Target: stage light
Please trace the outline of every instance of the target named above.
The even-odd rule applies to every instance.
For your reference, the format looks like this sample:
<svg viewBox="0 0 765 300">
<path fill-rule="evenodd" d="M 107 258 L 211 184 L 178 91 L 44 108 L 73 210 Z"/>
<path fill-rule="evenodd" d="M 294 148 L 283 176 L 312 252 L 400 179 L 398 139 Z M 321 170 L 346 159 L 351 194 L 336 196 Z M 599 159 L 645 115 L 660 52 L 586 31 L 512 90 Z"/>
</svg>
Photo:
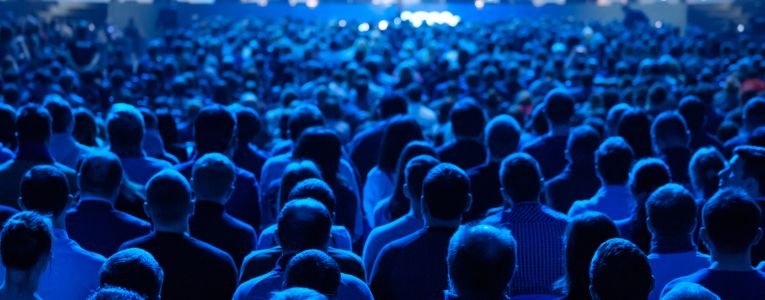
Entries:
<svg viewBox="0 0 765 300">
<path fill-rule="evenodd" d="M 366 32 L 370 29 L 370 25 L 368 23 L 364 22 L 364 23 L 359 24 L 358 29 L 359 32 Z"/>
<path fill-rule="evenodd" d="M 347 21 L 342 19 L 340 21 L 339 19 L 338 26 L 342 28 L 343 28 L 347 25 Z"/>
<path fill-rule="evenodd" d="M 316 8 L 318 6 L 319 2 L 318 0 L 306 0 L 306 2 L 305 3 L 308 8 Z"/>
<path fill-rule="evenodd" d="M 385 20 L 381 20 L 378 24 L 378 28 L 380 31 L 384 31 L 388 29 L 389 23 Z"/>
<path fill-rule="evenodd" d="M 745 28 L 746 27 L 742 24 L 738 24 L 737 27 L 737 31 L 740 33 L 744 32 Z"/>
<path fill-rule="evenodd" d="M 485 4 L 486 3 L 482 0 L 476 0 L 474 3 L 475 7 L 480 10 L 480 9 L 484 8 Z"/>
<path fill-rule="evenodd" d="M 663 23 L 660 21 L 656 21 L 654 24 L 654 26 L 658 29 L 662 28 L 663 27 Z"/>
</svg>

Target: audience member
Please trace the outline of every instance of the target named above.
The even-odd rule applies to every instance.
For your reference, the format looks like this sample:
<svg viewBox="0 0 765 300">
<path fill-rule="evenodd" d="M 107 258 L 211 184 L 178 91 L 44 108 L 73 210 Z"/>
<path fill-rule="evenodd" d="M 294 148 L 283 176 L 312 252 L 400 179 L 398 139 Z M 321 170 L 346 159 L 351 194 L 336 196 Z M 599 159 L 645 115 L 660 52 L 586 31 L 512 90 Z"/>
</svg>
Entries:
<svg viewBox="0 0 765 300">
<path fill-rule="evenodd" d="M 237 145 L 232 158 L 233 162 L 239 167 L 253 174 L 258 179 L 261 174 L 262 168 L 269 155 L 263 151 L 254 143 L 255 137 L 259 135 L 261 131 L 261 118 L 257 111 L 253 109 L 237 103 L 229 108 L 235 113 L 237 126 Z"/>
<path fill-rule="evenodd" d="M 593 299 L 602 300 L 620 299 L 624 300 L 639 299 L 647 299 L 654 284 L 651 268 L 645 254 L 634 244 L 624 239 L 614 238 L 605 242 L 598 247 L 592 260 L 590 270 L 590 290 Z"/>
<path fill-rule="evenodd" d="M 294 256 L 287 265 L 284 272 L 284 288 L 299 287 L 309 288 L 319 292 L 329 297 L 335 297 L 340 287 L 342 274 L 338 265 L 329 255 L 319 250 L 306 250 Z"/>
<path fill-rule="evenodd" d="M 564 89 L 550 91 L 546 96 L 542 105 L 545 118 L 548 125 L 548 133 L 524 145 L 523 151 L 528 153 L 538 161 L 544 177 L 551 179 L 558 175 L 566 166 L 566 148 L 569 137 L 570 125 L 571 119 L 575 113 L 574 108 L 574 99 Z"/>
<path fill-rule="evenodd" d="M 375 112 L 379 120 L 371 124 L 365 129 L 357 133 L 349 144 L 350 154 L 351 159 L 357 168 L 362 177 L 361 181 L 366 183 L 366 177 L 370 170 L 375 166 L 379 159 L 382 141 L 384 137 L 384 133 L 389 123 L 389 120 L 396 116 L 407 114 L 407 100 L 402 96 L 397 94 L 393 94 L 382 97 L 378 102 Z"/>
<path fill-rule="evenodd" d="M 635 164 L 630 174 L 629 184 L 631 193 L 636 201 L 636 205 L 631 213 L 629 217 L 615 221 L 623 238 L 629 240 L 645 252 L 650 251 L 651 241 L 651 236 L 646 223 L 646 202 L 650 195 L 659 188 L 671 182 L 671 174 L 669 169 L 663 161 L 653 158 L 647 158 L 639 161 Z"/>
<path fill-rule="evenodd" d="M 99 274 L 101 287 L 118 287 L 133 291 L 140 295 L 148 300 L 159 300 L 164 278 L 164 273 L 159 264 L 149 252 L 136 248 L 130 248 L 118 252 L 108 258 L 102 267 Z"/>
<path fill-rule="evenodd" d="M 52 247 L 53 239 L 50 226 L 42 216 L 32 212 L 23 212 L 13 216 L 5 223 L 0 234 L 0 256 L 5 269 L 3 273 L 4 283 L 0 288 L 0 299 L 41 299 L 38 289 L 41 279 L 52 257 Z"/>
<path fill-rule="evenodd" d="M 86 299 L 89 300 L 145 300 L 145 298 L 133 291 L 126 289 L 118 287 L 102 287 L 97 290 Z"/>
<path fill-rule="evenodd" d="M 646 112 L 640 109 L 632 108 L 623 113 L 618 124 L 618 135 L 622 137 L 631 147 L 637 160 L 654 156 L 654 153 L 652 144 L 651 129 L 652 123 L 650 115 Z"/>
<path fill-rule="evenodd" d="M 464 99 L 456 102 L 449 112 L 449 120 L 451 123 L 451 129 L 456 141 L 443 145 L 437 149 L 441 161 L 448 163 L 452 163 L 465 170 L 478 166 L 486 161 L 487 154 L 483 143 L 482 136 L 486 121 L 486 117 L 480 105 L 473 100 Z"/>
<path fill-rule="evenodd" d="M 601 184 L 596 171 L 595 155 L 601 142 L 599 134 L 591 127 L 586 125 L 572 129 L 568 138 L 565 154 L 566 160 L 569 162 L 560 174 L 546 181 L 545 186 L 545 198 L 547 206 L 564 214 L 568 212 L 573 204 L 576 200 L 592 198 L 598 191 Z"/>
<path fill-rule="evenodd" d="M 44 107 L 49 111 L 52 121 L 52 133 L 49 144 L 50 154 L 54 157 L 55 161 L 72 169 L 76 169 L 78 161 L 90 152 L 90 148 L 77 142 L 72 135 L 74 127 L 74 117 L 69 103 L 57 96 L 45 101 Z"/>
<path fill-rule="evenodd" d="M 700 285 L 693 283 L 683 282 L 678 284 L 670 291 L 663 296 L 660 300 L 720 300 L 720 297 L 710 291 L 704 287 Z"/>
<path fill-rule="evenodd" d="M 741 129 L 739 135 L 729 140 L 724 143 L 724 148 L 726 156 L 731 157 L 736 147 L 746 145 L 749 139 L 749 135 L 755 131 L 759 126 L 765 126 L 765 98 L 761 97 L 755 97 L 748 101 L 743 108 L 743 111 L 741 123 L 742 128 Z"/>
<path fill-rule="evenodd" d="M 651 128 L 651 134 L 654 147 L 659 158 L 665 162 L 671 171 L 672 181 L 689 187 L 690 181 L 688 173 L 688 168 L 692 153 L 689 147 L 690 139 L 689 132 L 684 120 L 680 114 L 673 112 L 663 112 L 656 117 Z"/>
<path fill-rule="evenodd" d="M 695 193 L 695 197 L 703 202 L 712 197 L 718 191 L 720 180 L 719 172 L 728 167 L 728 164 L 724 157 L 717 149 L 710 147 L 704 147 L 695 152 L 689 163 L 688 171 L 692 187 Z"/>
<path fill-rule="evenodd" d="M 707 109 L 702 100 L 695 96 L 687 96 L 680 101 L 678 108 L 678 112 L 683 118 L 687 126 L 690 133 L 690 139 L 689 146 L 692 152 L 705 147 L 713 147 L 718 150 L 722 150 L 722 145 L 716 137 L 705 130 L 705 126 L 708 124 Z"/>
</svg>

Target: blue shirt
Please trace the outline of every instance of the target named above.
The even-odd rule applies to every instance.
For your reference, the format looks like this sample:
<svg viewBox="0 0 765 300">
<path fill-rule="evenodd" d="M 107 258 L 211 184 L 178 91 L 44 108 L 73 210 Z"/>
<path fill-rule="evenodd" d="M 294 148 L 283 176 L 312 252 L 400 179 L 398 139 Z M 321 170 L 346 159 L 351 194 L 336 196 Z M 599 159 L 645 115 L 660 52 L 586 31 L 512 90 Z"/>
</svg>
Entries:
<svg viewBox="0 0 765 300">
<path fill-rule="evenodd" d="M 190 235 L 215 247 L 228 253 L 234 260 L 237 266 L 241 264 L 245 256 L 254 250 L 255 245 L 257 238 L 255 231 L 251 226 L 233 217 L 224 211 L 224 206 L 218 203 L 207 201 L 197 201 L 195 204 L 195 210 L 193 215 L 189 220 Z"/>
<path fill-rule="evenodd" d="M 689 282 L 698 284 L 710 290 L 724 300 L 760 300 L 765 299 L 765 273 L 758 271 L 718 271 L 705 268 L 698 271 L 690 275 L 675 279 L 665 286 L 662 292 L 662 296 L 668 293 L 677 284 L 683 282 Z"/>
<path fill-rule="evenodd" d="M 80 144 L 69 134 L 57 133 L 51 134 L 49 145 L 50 153 L 56 161 L 70 168 L 75 169 L 77 166 L 78 161 L 92 151 L 89 147 Z"/>
<path fill-rule="evenodd" d="M 117 252 L 120 246 L 125 242 L 147 234 L 151 231 L 151 225 L 145 221 L 115 209 L 109 200 L 95 199 L 87 198 L 89 199 L 80 199 L 76 207 L 69 211 L 66 216 L 67 230 L 71 238 L 79 243 L 84 248 L 102 255 L 108 257 Z"/>
<path fill-rule="evenodd" d="M 513 203 L 512 207 L 485 219 L 483 223 L 510 229 L 518 243 L 517 256 L 517 268 L 511 284 L 511 295 L 538 294 L 553 294 L 553 283 L 564 275 L 563 259 L 564 255 L 563 239 L 568 222 L 566 216 L 536 202 Z"/>
<path fill-rule="evenodd" d="M 695 251 L 675 253 L 652 253 L 648 255 L 648 259 L 654 278 L 654 288 L 649 295 L 649 300 L 657 300 L 661 294 L 663 287 L 671 281 L 679 277 L 689 275 L 701 269 L 709 267 L 710 263 L 709 256 L 699 253 Z"/>
<path fill-rule="evenodd" d="M 338 249 L 352 251 L 352 240 L 348 231 L 344 226 L 333 225 L 331 228 L 329 246 Z M 276 240 L 275 233 L 277 226 L 275 224 L 268 227 L 262 231 L 260 236 L 257 241 L 256 251 L 257 250 L 272 248 L 278 244 Z"/>
<path fill-rule="evenodd" d="M 571 207 L 568 212 L 568 216 L 572 218 L 578 215 L 589 211 L 602 213 L 614 220 L 620 220 L 630 217 L 636 205 L 636 202 L 627 187 L 623 185 L 609 185 L 601 188 L 591 199 L 576 201 Z"/>
<path fill-rule="evenodd" d="M 142 186 L 146 184 L 154 175 L 163 170 L 173 166 L 167 161 L 145 156 L 140 156 L 138 157 L 120 157 L 121 162 L 125 173 L 128 179 L 133 182 Z"/>
<path fill-rule="evenodd" d="M 365 269 L 371 274 L 371 271 L 380 252 L 385 246 L 396 240 L 413 233 L 418 230 L 422 229 L 424 225 L 423 220 L 417 219 L 410 213 L 392 222 L 376 228 L 371 231 L 366 241 L 363 252 L 363 260 Z"/>
<path fill-rule="evenodd" d="M 235 292 L 233 300 L 266 300 L 270 299 L 273 292 L 281 291 L 283 286 L 284 274 L 282 267 L 278 267 L 270 272 L 261 276 L 252 279 L 240 285 Z M 370 300 L 374 299 L 369 289 L 365 283 L 356 277 L 341 273 L 340 284 L 338 288 L 337 296 L 332 299 L 341 300 Z"/>
</svg>

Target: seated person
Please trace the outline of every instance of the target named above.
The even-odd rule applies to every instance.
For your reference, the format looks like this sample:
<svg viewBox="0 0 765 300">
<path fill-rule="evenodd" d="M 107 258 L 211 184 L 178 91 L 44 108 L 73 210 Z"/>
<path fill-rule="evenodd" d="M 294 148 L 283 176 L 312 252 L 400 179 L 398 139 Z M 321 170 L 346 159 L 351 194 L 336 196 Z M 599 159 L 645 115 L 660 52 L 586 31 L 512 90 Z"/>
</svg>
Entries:
<svg viewBox="0 0 765 300">
<path fill-rule="evenodd" d="M 301 287 L 309 288 L 319 292 L 329 297 L 335 297 L 340 287 L 342 274 L 339 267 L 335 261 L 325 253 L 319 250 L 307 250 L 298 254 L 289 261 L 284 272 L 284 288 Z"/>
<path fill-rule="evenodd" d="M 590 266 L 590 289 L 593 299 L 606 300 L 643 300 L 647 298 L 654 284 L 650 266 L 645 254 L 634 244 L 621 238 L 614 238 L 603 243 L 596 251 Z"/>
<path fill-rule="evenodd" d="M 104 264 L 99 274 L 101 287 L 118 287 L 134 291 L 147 300 L 159 300 L 164 278 L 164 274 L 162 269 L 159 264 L 152 255 L 144 250 L 136 248 L 130 248 L 118 252 L 111 256 Z"/>
<path fill-rule="evenodd" d="M 683 282 L 678 284 L 671 290 L 662 297 L 661 300 L 691 300 L 689 299 L 698 300 L 721 300 L 720 297 L 715 294 L 699 284 L 687 282 Z"/>
<path fill-rule="evenodd" d="M 124 288 L 118 287 L 113 287 L 109 286 L 100 288 L 87 298 L 87 300 L 146 300 L 141 295 L 133 291 Z"/>
<path fill-rule="evenodd" d="M 37 292 L 39 281 L 50 261 L 52 252 L 51 250 L 53 241 L 52 230 L 43 217 L 33 212 L 23 212 L 15 215 L 6 222 L 0 233 L 0 256 L 5 267 L 4 273 L 5 283 L 0 288 L 0 299 L 41 299 Z"/>
</svg>

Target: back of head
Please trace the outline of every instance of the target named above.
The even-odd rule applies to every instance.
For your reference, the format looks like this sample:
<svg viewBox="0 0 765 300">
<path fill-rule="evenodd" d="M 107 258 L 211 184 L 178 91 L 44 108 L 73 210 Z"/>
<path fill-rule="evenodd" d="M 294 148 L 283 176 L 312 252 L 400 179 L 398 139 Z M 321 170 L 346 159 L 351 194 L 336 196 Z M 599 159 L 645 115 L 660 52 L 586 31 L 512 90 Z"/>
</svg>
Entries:
<svg viewBox="0 0 765 300">
<path fill-rule="evenodd" d="M 323 126 L 325 122 L 324 116 L 323 116 L 321 111 L 314 105 L 303 104 L 297 107 L 292 110 L 288 120 L 289 138 L 296 142 L 303 132 L 306 129 L 317 126 Z"/>
<path fill-rule="evenodd" d="M 68 182 L 67 178 L 61 170 L 55 167 L 47 165 L 39 165 L 27 171 L 21 179 L 20 186 L 20 200 L 24 210 L 28 210 L 35 211 L 41 214 L 57 216 L 65 212 L 71 199 Z"/>
<path fill-rule="evenodd" d="M 149 300 L 155 300 L 159 299 L 164 277 L 163 271 L 159 264 L 151 254 L 144 250 L 136 248 L 130 248 L 118 252 L 109 257 L 101 268 L 99 275 L 100 285 L 104 287 L 110 286 L 123 288 L 134 291 Z"/>
<path fill-rule="evenodd" d="M 88 300 L 143 300 L 148 299 L 133 291 L 119 287 L 102 287 L 97 290 L 91 294 L 88 298 Z"/>
<path fill-rule="evenodd" d="M 491 120 L 486 127 L 485 132 L 485 143 L 492 158 L 501 159 L 517 151 L 522 130 L 519 124 L 514 118 L 507 115 L 499 115 Z"/>
<path fill-rule="evenodd" d="M 456 137 L 478 138 L 483 132 L 486 121 L 486 117 L 480 105 L 473 100 L 464 99 L 455 103 L 450 112 L 449 117 L 450 118 L 452 131 Z"/>
<path fill-rule="evenodd" d="M 45 258 L 51 254 L 52 240 L 52 230 L 46 219 L 37 213 L 31 212 L 21 212 L 16 214 L 7 220 L 0 233 L 0 255 L 3 265 L 9 269 L 21 271 L 27 271 L 31 270 L 35 267 Z"/>
<path fill-rule="evenodd" d="M 295 146 L 292 155 L 293 159 L 307 159 L 313 161 L 320 169 L 324 180 L 330 182 L 336 178 L 342 153 L 342 145 L 340 139 L 334 131 L 327 129 L 315 127 L 307 129 L 302 133 Z"/>
<path fill-rule="evenodd" d="M 336 202 L 336 198 L 330 186 L 319 178 L 310 178 L 301 181 L 294 186 L 289 193 L 287 199 L 289 201 L 291 200 L 309 198 L 314 199 L 320 202 L 328 209 L 330 213 L 334 214 Z"/>
<path fill-rule="evenodd" d="M 526 153 L 516 153 L 509 156 L 502 161 L 500 168 L 500 181 L 504 193 L 510 200 L 514 202 L 537 201 L 543 187 L 543 179 L 540 167 L 535 159 Z"/>
<path fill-rule="evenodd" d="M 292 287 L 275 293 L 271 296 L 270 300 L 327 300 L 328 298 L 320 293 L 311 289 L 307 288 L 297 287 Z"/>
<path fill-rule="evenodd" d="M 236 167 L 232 161 L 227 157 L 218 153 L 210 153 L 204 155 L 194 163 L 192 171 L 192 185 L 193 191 L 197 199 L 203 200 L 226 201 L 228 197 L 233 190 L 236 177 Z"/>
<path fill-rule="evenodd" d="M 599 133 L 590 126 L 585 125 L 574 128 L 570 133 L 567 142 L 567 152 L 570 159 L 574 162 L 581 162 L 586 163 L 592 166 L 594 161 L 594 153 L 598 150 L 601 140 Z"/>
<path fill-rule="evenodd" d="M 646 210 L 648 218 L 649 228 L 652 228 L 652 233 L 657 236 L 682 238 L 687 236 L 692 233 L 696 225 L 697 207 L 693 195 L 680 185 L 670 183 L 659 188 L 651 194 L 646 203 Z"/>
<path fill-rule="evenodd" d="M 110 199 L 118 194 L 123 178 L 123 170 L 120 159 L 112 153 L 108 152 L 94 152 L 81 161 L 78 176 L 78 184 L 81 193 L 98 195 Z"/>
<path fill-rule="evenodd" d="M 292 258 L 287 265 L 284 274 L 284 288 L 299 287 L 309 288 L 328 296 L 336 296 L 340 285 L 341 277 L 340 269 L 335 260 L 323 251 L 313 249 L 301 252 Z"/>
<path fill-rule="evenodd" d="M 550 123 L 557 125 L 565 125 L 569 123 L 574 113 L 574 107 L 575 101 L 568 93 L 563 90 L 556 89 L 549 92 L 544 99 L 544 112 L 547 119 Z"/>
<path fill-rule="evenodd" d="M 708 246 L 711 242 L 713 248 L 720 252 L 727 253 L 740 253 L 750 248 L 760 229 L 761 218 L 761 211 L 758 205 L 742 190 L 726 188 L 719 191 L 705 204 L 702 211 L 703 229 L 707 235 L 701 234 Z"/>
<path fill-rule="evenodd" d="M 150 216 L 154 223 L 161 222 L 174 222 L 181 221 L 188 217 L 190 213 L 191 195 L 190 187 L 188 181 L 181 174 L 174 170 L 163 170 L 152 177 L 148 182 L 146 186 L 146 204 L 151 210 Z"/>
<path fill-rule="evenodd" d="M 431 169 L 432 169 L 440 163 L 438 160 L 428 155 L 419 155 L 412 159 L 406 164 L 405 171 L 405 180 L 410 199 L 420 200 L 422 192 L 423 182 Z"/>
<path fill-rule="evenodd" d="M 720 297 L 715 294 L 706 288 L 698 284 L 689 282 L 681 282 L 676 285 L 667 293 L 660 300 L 720 300 Z"/>
<path fill-rule="evenodd" d="M 513 276 L 516 265 L 516 255 L 517 243 L 508 229 L 501 229 L 487 225 L 461 227 L 453 236 L 450 241 L 447 256 L 448 272 L 452 291 L 463 297 L 472 297 L 476 299 L 488 299 L 499 295 L 503 295 Z"/>
<path fill-rule="evenodd" d="M 119 103 L 112 106 L 107 121 L 107 129 L 111 147 L 119 149 L 140 147 L 144 133 L 144 122 L 143 117 L 139 110 L 130 104 Z"/>
<path fill-rule="evenodd" d="M 687 147 L 690 141 L 687 125 L 681 115 L 675 112 L 663 112 L 654 119 L 651 129 L 651 133 L 653 144 L 657 149 L 661 150 L 672 147 Z"/>
<path fill-rule="evenodd" d="M 657 189 L 666 184 L 671 182 L 671 174 L 667 165 L 661 160 L 653 158 L 647 158 L 639 161 L 635 164 L 630 174 L 630 187 L 633 195 L 637 197 L 640 195 L 647 197 Z"/>
<path fill-rule="evenodd" d="M 626 240 L 619 238 L 614 238 L 602 243 L 595 253 L 590 266 L 590 288 L 593 299 L 600 300 L 623 299 L 646 299 L 653 286 L 652 272 L 646 256 L 637 246 Z"/>
<path fill-rule="evenodd" d="M 620 103 L 613 106 L 609 111 L 606 118 L 606 123 L 610 136 L 618 135 L 618 125 L 624 112 L 630 110 L 631 108 L 628 104 L 624 103 Z"/>
<path fill-rule="evenodd" d="M 441 163 L 430 170 L 424 180 L 422 200 L 423 202 L 423 212 L 428 212 L 424 215 L 443 220 L 453 220 L 461 218 L 462 215 L 469 207 L 471 199 L 470 190 L 470 181 L 466 173 L 461 169 L 453 164 L 445 163 Z"/>
<path fill-rule="evenodd" d="M 329 240 L 332 221 L 330 213 L 324 205 L 317 201 L 312 199 L 298 199 L 291 201 L 284 206 L 278 218 L 277 227 L 277 234 L 280 244 L 285 251 L 301 251 L 309 249 L 321 249 L 326 246 Z"/>
<path fill-rule="evenodd" d="M 378 159 L 377 167 L 386 172 L 391 172 L 395 171 L 396 165 L 403 149 L 412 141 L 419 141 L 424 139 L 421 128 L 417 122 L 413 118 L 405 116 L 393 117 L 386 127 L 384 133 L 380 148 L 380 155 Z"/>
<path fill-rule="evenodd" d="M 714 147 L 699 148 L 693 156 L 689 164 L 689 174 L 690 180 L 694 188 L 704 199 L 708 199 L 718 190 L 720 179 L 719 173 L 727 166 L 727 162 L 722 154 Z"/>
<path fill-rule="evenodd" d="M 751 146 L 746 145 L 737 147 L 734 150 L 734 155 L 738 157 L 738 159 L 742 161 L 743 169 L 743 173 L 741 177 L 753 179 L 757 184 L 757 191 L 752 191 L 758 193 L 761 195 L 765 195 L 765 147 Z"/>
<path fill-rule="evenodd" d="M 760 97 L 756 97 L 749 100 L 746 104 L 744 108 L 743 117 L 745 129 L 750 132 L 757 128 L 761 126 L 765 126 L 765 98 Z"/>
<path fill-rule="evenodd" d="M 395 93 L 382 97 L 379 101 L 377 107 L 377 111 L 382 119 L 387 119 L 397 115 L 403 115 L 407 114 L 408 110 L 408 106 L 406 98 L 402 95 Z"/>
<path fill-rule="evenodd" d="M 765 147 L 765 126 L 762 126 L 758 127 L 749 135 L 747 143 L 749 145 L 761 147 Z"/>
<path fill-rule="evenodd" d="M 595 155 L 597 171 L 604 184 L 609 185 L 622 185 L 626 183 L 629 178 L 629 174 L 635 159 L 632 149 L 628 143 L 622 138 L 617 136 L 606 139 L 599 147 Z"/>
<path fill-rule="evenodd" d="M 309 160 L 303 160 L 305 161 L 292 162 L 288 164 L 282 176 L 279 188 L 279 197 L 278 199 L 279 203 L 278 208 L 281 209 L 288 200 L 289 193 L 291 192 L 295 185 L 304 180 L 313 178 L 322 179 L 321 172 L 316 164 Z"/>
<path fill-rule="evenodd" d="M 22 143 L 27 142 L 34 142 L 39 143 L 48 141 L 51 134 L 51 128 L 52 119 L 46 108 L 33 104 L 29 104 L 22 107 L 19 111 L 17 116 L 15 125 L 18 141 Z"/>
<path fill-rule="evenodd" d="M 565 244 L 565 261 L 566 275 L 561 287 L 570 298 L 586 297 L 590 297 L 589 286 L 589 269 L 591 260 L 597 249 L 602 243 L 610 239 L 619 237 L 619 232 L 613 221 L 607 216 L 600 213 L 588 212 L 573 218 L 567 227 L 564 244 Z"/>
<path fill-rule="evenodd" d="M 706 108 L 704 104 L 698 97 L 694 96 L 687 96 L 681 100 L 679 104 L 678 111 L 682 116 L 686 122 L 686 125 L 692 130 L 703 129 L 706 119 Z"/>
<path fill-rule="evenodd" d="M 158 127 L 158 120 L 157 115 L 150 109 L 145 107 L 141 107 L 139 108 L 138 108 L 144 120 L 144 125 L 146 129 L 157 129 Z"/>
<path fill-rule="evenodd" d="M 237 124 L 235 115 L 223 106 L 217 104 L 205 107 L 199 113 L 194 121 L 194 139 L 197 149 L 201 153 L 208 153 L 212 152 L 225 153 L 229 150 L 233 143 L 236 131 Z"/>
<path fill-rule="evenodd" d="M 251 108 L 241 105 L 234 105 L 229 108 L 234 112 L 236 116 L 238 138 L 239 144 L 245 145 L 249 144 L 261 130 L 261 118 L 257 111 Z"/>
<path fill-rule="evenodd" d="M 51 98 L 44 103 L 45 108 L 47 109 L 51 116 L 52 120 L 52 133 L 65 133 L 70 132 L 73 128 L 73 114 L 72 109 L 68 102 L 60 98 Z"/>
<path fill-rule="evenodd" d="M 624 138 L 631 146 L 637 158 L 641 158 L 651 156 L 652 152 L 651 137 L 651 125 L 652 125 L 650 117 L 647 113 L 639 109 L 629 109 L 623 113 L 620 119 L 618 127 L 618 135 Z"/>
</svg>

